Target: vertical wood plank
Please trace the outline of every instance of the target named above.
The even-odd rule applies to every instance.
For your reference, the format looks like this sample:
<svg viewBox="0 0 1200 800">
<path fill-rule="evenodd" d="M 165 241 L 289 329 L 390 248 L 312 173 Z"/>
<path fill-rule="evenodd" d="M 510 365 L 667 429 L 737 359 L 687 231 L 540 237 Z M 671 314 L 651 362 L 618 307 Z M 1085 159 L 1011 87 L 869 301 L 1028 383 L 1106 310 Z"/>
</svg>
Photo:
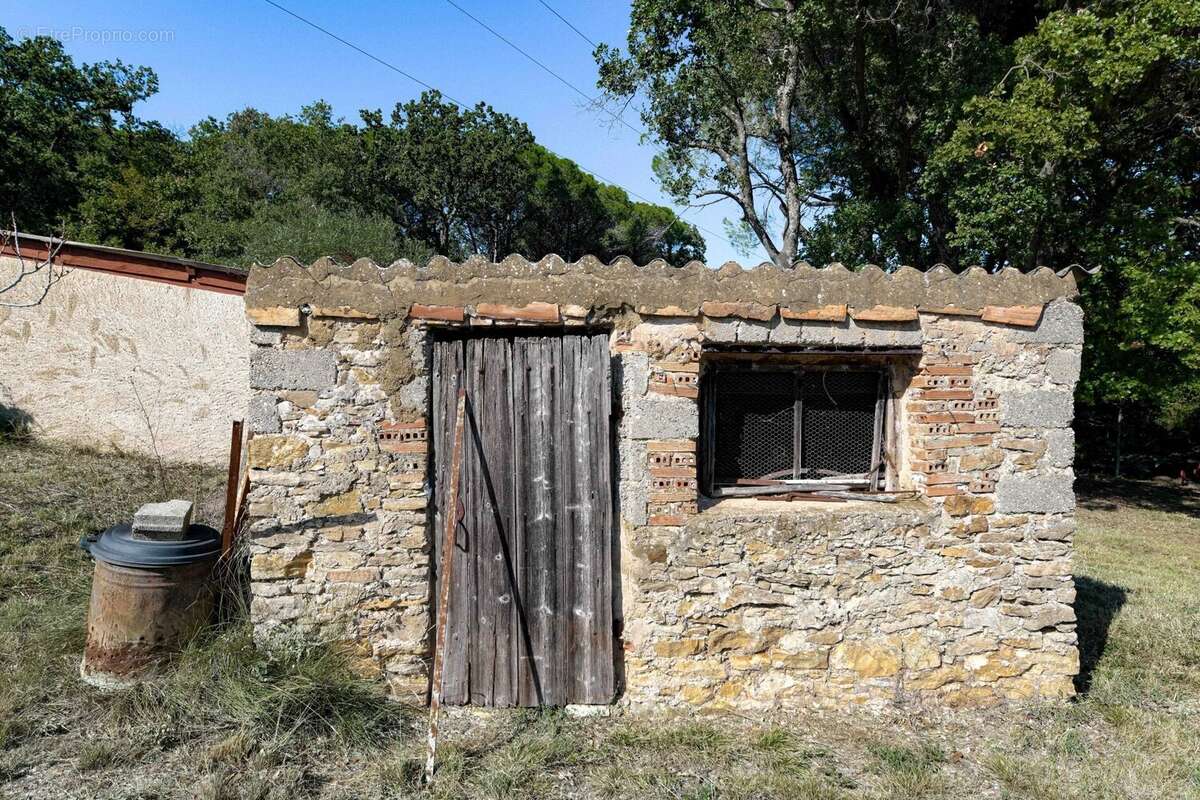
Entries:
<svg viewBox="0 0 1200 800">
<path fill-rule="evenodd" d="M 502 410 L 508 438 L 504 443 L 506 461 L 500 464 L 501 474 L 496 478 L 505 484 L 505 492 L 508 499 L 505 514 L 508 555 L 506 574 L 511 595 L 510 608 L 510 648 L 508 665 L 510 705 L 521 705 L 522 683 L 521 661 L 527 654 L 527 630 L 524 626 L 523 587 L 520 579 L 523 553 L 522 527 L 518 521 L 520 517 L 519 476 L 522 469 L 523 454 L 518 444 L 520 440 L 517 427 L 516 384 L 523 379 L 518 372 L 516 348 L 518 338 L 514 337 L 507 342 L 506 354 L 508 377 L 504 388 L 504 401 Z"/>
<path fill-rule="evenodd" d="M 560 347 L 558 343 L 548 340 L 539 340 L 537 344 L 538 378 L 538 397 L 545 451 L 544 468 L 538 479 L 544 496 L 543 519 L 541 523 L 541 534 L 543 538 L 543 560 L 537 567 L 545 588 L 546 604 L 540 609 L 545 636 L 544 675 L 543 695 L 545 704 L 562 705 L 566 700 L 563 690 L 563 631 L 560 622 L 561 584 L 559 579 L 561 550 L 558 535 L 558 513 L 556 492 L 560 484 L 558 476 L 558 455 L 561 450 L 561 442 L 556 410 L 555 373 Z"/>
<path fill-rule="evenodd" d="M 564 541 L 564 487 L 569 486 L 569 475 L 565 475 L 563 459 L 567 450 L 564 437 L 565 423 L 559 404 L 561 397 L 559 382 L 562 365 L 562 342 L 546 340 L 542 345 L 544 400 L 547 409 L 549 438 L 554 444 L 550 454 L 550 478 L 547 482 L 550 520 L 547 527 L 547 535 L 550 540 L 550 559 L 545 565 L 548 582 L 552 581 L 551 604 L 543 613 L 548 614 L 547 625 L 550 630 L 550 647 L 548 672 L 551 680 L 546 702 L 553 705 L 563 705 L 569 702 L 570 663 L 568 659 L 569 643 L 568 615 L 570 564 L 569 543 Z"/>
<path fill-rule="evenodd" d="M 444 703 L 461 704 L 467 702 L 467 655 L 469 644 L 468 620 L 472 611 L 463 605 L 469 598 L 463 588 L 470 585 L 471 562 L 463 554 L 464 547 L 469 547 L 470 531 L 460 529 L 459 548 L 454 555 L 456 577 L 452 585 L 447 621 L 446 652 L 444 662 L 445 684 Z M 435 496 L 439 504 L 446 504 L 445 491 L 449 485 L 450 451 L 452 446 L 454 401 L 459 383 L 464 380 L 464 343 L 460 340 L 439 342 L 436 349 L 435 366 Z M 455 511 L 438 504 L 435 516 L 444 526 L 444 515 Z M 441 542 L 435 537 L 435 565 L 447 556 L 440 552 Z M 464 501 L 469 481 L 464 463 L 463 484 Z M 464 462 L 468 453 L 464 450 Z"/>
<path fill-rule="evenodd" d="M 468 513 L 470 524 L 473 579 L 470 587 L 471 609 L 468 658 L 469 670 L 469 702 L 473 705 L 491 706 L 493 699 L 491 675 L 488 665 L 494 640 L 494 619 L 489 602 L 489 592 L 486 555 L 487 546 L 492 540 L 487 519 L 487 504 L 484 491 L 480 448 L 472 441 L 469 463 L 470 488 Z M 481 396 L 485 386 L 484 372 L 486 363 L 484 339 L 467 339 L 469 387 L 468 401 L 474 415 L 479 415 Z"/>
<path fill-rule="evenodd" d="M 574 436 L 572 457 L 575 477 L 572 501 L 574 565 L 575 569 L 573 618 L 576 624 L 576 673 L 578 677 L 574 702 L 591 703 L 597 675 L 593 649 L 597 612 L 592 584 L 596 573 L 593 492 L 595 476 L 591 437 L 591 424 L 595 370 L 588 357 L 586 337 L 572 337 L 570 346 L 575 363 L 573 401 Z"/>
<path fill-rule="evenodd" d="M 610 427 L 612 395 L 608 338 L 607 334 L 592 334 L 588 340 L 589 359 L 592 365 L 593 399 L 589 434 L 590 462 L 593 467 L 591 493 L 593 524 L 590 534 L 593 563 L 592 590 L 596 616 L 592 632 L 593 683 L 589 703 L 610 703 L 615 695 L 612 557 L 612 521 L 611 450 Z"/>
<path fill-rule="evenodd" d="M 872 491 L 878 491 L 880 484 L 880 474 L 883 468 L 881 447 L 882 446 L 885 404 L 886 371 L 881 371 L 878 378 L 871 452 L 871 464 L 872 474 L 869 487 Z"/>
<path fill-rule="evenodd" d="M 577 570 L 574 505 L 577 498 L 578 483 L 574 454 L 575 428 L 574 407 L 575 381 L 577 370 L 575 342 L 573 338 L 564 337 L 558 341 L 555 381 L 556 417 L 559 432 L 555 439 L 561 446 L 557 460 L 556 480 L 558 484 L 556 509 L 557 521 L 557 533 L 556 542 L 560 550 L 558 562 L 559 578 L 559 603 L 557 612 L 562 643 L 560 652 L 565 702 L 573 702 L 579 695 L 578 688 L 582 680 L 578 666 L 579 630 L 576 586 Z"/>
<path fill-rule="evenodd" d="M 517 632 L 521 636 L 514 668 L 517 686 L 517 705 L 534 706 L 540 704 L 534 681 L 536 674 L 537 642 L 534 631 L 537 585 L 529 577 L 530 555 L 533 545 L 530 536 L 531 491 L 529 485 L 536 456 L 529 448 L 532 410 L 529 401 L 529 361 L 527 355 L 528 337 L 517 337 L 513 340 L 512 357 L 511 399 L 513 455 L 512 478 L 512 535 L 515 571 L 520 591 L 518 611 L 518 625 L 525 624 L 524 629 Z"/>
<path fill-rule="evenodd" d="M 462 464 L 463 474 L 460 492 L 463 514 L 455 558 L 455 575 L 462 576 L 453 586 L 451 613 L 457 613 L 457 623 L 450 628 L 461 643 L 454 654 L 459 678 L 460 704 L 472 703 L 471 654 L 475 639 L 474 619 L 477 613 L 474 589 L 476 582 L 475 550 L 476 546 L 476 523 L 474 517 L 475 504 L 474 494 L 477 481 L 475 477 L 475 457 L 472 448 L 464 448 Z M 456 349 L 455 365 L 459 381 L 469 394 L 475 390 L 473 370 L 474 354 L 471 340 L 460 340 Z"/>
<path fill-rule="evenodd" d="M 515 657 L 518 645 L 515 622 L 515 598 L 519 592 L 511 572 L 512 561 L 511 522 L 512 499 L 510 491 L 513 456 L 510 400 L 512 338 L 492 338 L 487 340 L 486 384 L 484 398 L 486 427 L 481 432 L 481 439 L 484 443 L 485 497 L 488 503 L 489 546 L 483 551 L 487 554 L 491 599 L 493 605 L 495 644 L 492 660 L 493 688 L 493 705 L 505 707 L 516 703 Z"/>
<path fill-rule="evenodd" d="M 574 433 L 572 458 L 575 471 L 574 494 L 572 505 L 574 564 L 574 599 L 573 617 L 576 629 L 576 680 L 574 702 L 588 703 L 593 692 L 595 673 L 592 648 L 596 612 L 591 584 L 595 573 L 592 507 L 593 464 L 590 443 L 590 412 L 593 370 L 587 355 L 586 340 L 582 337 L 572 337 L 571 348 L 575 362 L 575 389 L 572 395 Z"/>
</svg>

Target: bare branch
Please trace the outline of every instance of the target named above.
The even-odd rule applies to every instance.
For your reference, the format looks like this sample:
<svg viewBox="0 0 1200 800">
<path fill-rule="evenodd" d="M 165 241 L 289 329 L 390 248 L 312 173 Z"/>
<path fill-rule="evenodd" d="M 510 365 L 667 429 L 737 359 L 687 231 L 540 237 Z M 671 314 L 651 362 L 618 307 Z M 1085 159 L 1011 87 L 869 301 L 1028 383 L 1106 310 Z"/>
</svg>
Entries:
<svg viewBox="0 0 1200 800">
<path fill-rule="evenodd" d="M 0 287 L 0 295 L 16 290 L 18 286 L 27 281 L 31 283 L 41 276 L 44 280 L 40 287 L 40 291 L 32 298 L 17 302 L 0 299 L 0 307 L 13 308 L 25 308 L 39 305 L 47 296 L 51 287 L 63 278 L 68 271 L 64 265 L 56 262 L 66 236 L 51 237 L 45 258 L 27 259 L 21 248 L 21 237 L 16 225 L 15 214 L 10 214 L 11 226 L 0 234 L 0 253 L 11 253 L 16 262 L 16 271 L 14 277 L 5 285 Z"/>
<path fill-rule="evenodd" d="M 150 415 L 141 397 L 133 377 L 128 375 L 127 379 L 130 385 L 149 436 L 149 442 L 156 461 L 156 468 L 162 499 L 167 500 L 169 496 L 167 491 L 166 474 L 162 456 L 157 443 L 157 439 Z"/>
</svg>

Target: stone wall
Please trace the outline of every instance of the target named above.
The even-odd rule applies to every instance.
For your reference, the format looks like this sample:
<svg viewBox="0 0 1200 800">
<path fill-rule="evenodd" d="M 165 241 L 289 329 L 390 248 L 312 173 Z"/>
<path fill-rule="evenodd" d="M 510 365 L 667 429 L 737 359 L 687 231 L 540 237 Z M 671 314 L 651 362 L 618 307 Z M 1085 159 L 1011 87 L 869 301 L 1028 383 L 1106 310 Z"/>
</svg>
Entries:
<svg viewBox="0 0 1200 800">
<path fill-rule="evenodd" d="M 806 704 L 919 702 L 979 706 L 1009 699 L 1070 696 L 1078 666 L 1070 555 L 1074 530 L 1072 399 L 1079 368 L 1082 322 L 1078 306 L 1061 299 L 1050 304 L 1034 327 L 1012 327 L 961 315 L 920 314 L 917 321 L 861 329 L 819 322 L 790 327 L 787 320 L 710 322 L 688 327 L 647 320 L 620 338 L 624 416 L 617 436 L 621 452 L 622 572 L 627 701 L 634 704 L 753 708 Z M 697 343 L 765 342 L 826 346 L 834 336 L 863 348 L 917 345 L 921 354 L 893 361 L 898 466 L 890 488 L 915 490 L 916 498 L 892 505 L 857 501 L 835 505 L 738 499 L 697 506 L 693 452 L 700 419 L 694 392 L 677 387 Z"/>
<path fill-rule="evenodd" d="M 398 694 L 412 699 L 424 696 L 429 612 L 429 559 L 431 535 L 426 529 L 426 435 L 424 421 L 428 390 L 424 330 L 395 323 L 296 315 L 297 326 L 255 327 L 252 339 L 249 424 L 255 435 L 249 447 L 251 490 L 249 506 L 253 588 L 251 616 L 260 633 L 267 635 L 283 627 L 355 643 L 364 669 L 382 669 Z"/>
<path fill-rule="evenodd" d="M 440 326 L 609 326 L 619 415 L 615 430 L 619 472 L 619 618 L 624 680 L 621 702 L 637 707 L 775 708 L 796 705 L 899 702 L 980 706 L 1007 700 L 1069 696 L 1078 667 L 1070 557 L 1074 529 L 1072 395 L 1079 368 L 1083 321 L 1066 282 L 1013 292 L 1015 278 L 1007 276 L 1011 306 L 976 304 L 961 286 L 952 303 L 926 304 L 914 289 L 911 306 L 855 305 L 846 288 L 822 273 L 817 296 L 790 295 L 786 306 L 735 298 L 697 302 L 696 308 L 640 302 L 636 281 L 627 287 L 628 303 L 600 296 L 609 278 L 589 263 L 592 289 L 570 304 L 557 265 L 475 266 L 466 286 L 509 269 L 528 279 L 547 272 L 545 294 L 505 295 L 506 303 L 453 305 L 431 300 L 463 298 L 443 264 L 426 282 L 413 268 L 280 264 L 252 271 L 247 301 L 253 332 L 251 482 L 254 620 L 261 635 L 287 629 L 354 642 L 365 666 L 382 671 L 401 695 L 424 697 L 431 625 L 427 501 L 428 330 Z M 889 487 L 909 498 L 893 504 L 706 500 L 697 487 L 698 385 L 712 349 L 731 347 L 872 355 L 892 372 Z"/>
<path fill-rule="evenodd" d="M 150 430 L 164 459 L 223 464 L 228 458 L 230 422 L 244 415 L 247 399 L 249 332 L 242 297 L 75 268 L 53 287 L 42 302 L 30 308 L 0 308 L 0 412 L 29 425 L 35 434 L 100 447 L 152 454 Z M 36 287 L 28 281 L 4 296 L 13 303 L 31 298 Z M 17 271 L 16 260 L 0 256 L 0 285 L 6 284 Z"/>
</svg>

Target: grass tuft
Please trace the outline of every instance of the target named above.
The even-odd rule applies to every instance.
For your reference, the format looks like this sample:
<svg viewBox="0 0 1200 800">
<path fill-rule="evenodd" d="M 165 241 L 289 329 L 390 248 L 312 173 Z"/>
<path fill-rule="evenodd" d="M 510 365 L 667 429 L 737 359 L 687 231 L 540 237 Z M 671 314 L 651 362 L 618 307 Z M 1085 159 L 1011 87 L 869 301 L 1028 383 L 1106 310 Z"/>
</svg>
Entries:
<svg viewBox="0 0 1200 800">
<path fill-rule="evenodd" d="M 78 759 L 78 768 L 83 772 L 105 769 L 118 762 L 118 752 L 112 743 L 105 741 L 93 741 L 85 743 L 80 752 Z"/>
<path fill-rule="evenodd" d="M 189 644 L 179 656 L 173 668 L 163 676 L 111 697 L 108 708 L 113 725 L 126 728 L 152 728 L 178 742 L 216 731 L 229 731 L 267 741 L 278 748 L 323 737 L 343 747 L 370 746 L 403 732 L 412 712 L 387 698 L 381 686 L 356 676 L 339 648 L 326 644 L 256 646 L 249 626 L 241 623 L 208 631 Z"/>
</svg>

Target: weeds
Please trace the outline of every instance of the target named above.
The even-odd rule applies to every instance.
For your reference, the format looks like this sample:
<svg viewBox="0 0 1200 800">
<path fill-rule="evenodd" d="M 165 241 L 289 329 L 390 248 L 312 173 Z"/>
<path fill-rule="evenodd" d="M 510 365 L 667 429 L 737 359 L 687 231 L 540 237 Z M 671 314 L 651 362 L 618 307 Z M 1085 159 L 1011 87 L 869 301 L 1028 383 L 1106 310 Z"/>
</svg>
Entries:
<svg viewBox="0 0 1200 800">
<path fill-rule="evenodd" d="M 324 738 L 346 748 L 370 746 L 402 732 L 410 711 L 386 698 L 382 688 L 355 676 L 338 648 L 318 643 L 297 647 L 258 647 L 246 623 L 210 630 L 187 646 L 167 674 L 112 697 L 107 706 L 112 723 L 120 729 L 150 729 L 175 741 L 184 741 L 226 730 L 280 748 Z"/>
<path fill-rule="evenodd" d="M 81 750 L 78 760 L 79 769 L 83 772 L 107 768 L 117 760 L 117 752 L 111 743 L 105 741 L 87 742 Z"/>
</svg>

